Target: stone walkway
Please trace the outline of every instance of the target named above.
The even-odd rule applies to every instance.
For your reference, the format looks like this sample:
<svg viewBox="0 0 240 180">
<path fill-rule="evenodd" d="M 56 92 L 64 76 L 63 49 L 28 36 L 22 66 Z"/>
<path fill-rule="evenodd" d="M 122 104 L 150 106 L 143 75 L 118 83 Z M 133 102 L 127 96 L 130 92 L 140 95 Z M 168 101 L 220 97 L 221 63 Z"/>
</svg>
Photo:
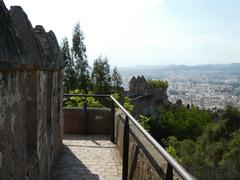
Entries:
<svg viewBox="0 0 240 180">
<path fill-rule="evenodd" d="M 57 161 L 54 178 L 54 180 L 121 180 L 122 166 L 122 160 L 120 156 L 119 152 L 115 144 L 111 143 L 109 136 L 93 136 L 69 135 L 65 135 L 63 141 L 63 145 L 61 153 Z"/>
</svg>

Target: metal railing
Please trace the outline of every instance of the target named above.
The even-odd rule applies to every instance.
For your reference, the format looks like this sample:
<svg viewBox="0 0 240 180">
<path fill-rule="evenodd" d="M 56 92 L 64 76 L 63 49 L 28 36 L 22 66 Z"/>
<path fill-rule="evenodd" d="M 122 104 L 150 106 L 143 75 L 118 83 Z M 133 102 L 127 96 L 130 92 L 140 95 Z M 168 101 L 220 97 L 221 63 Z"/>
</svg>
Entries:
<svg viewBox="0 0 240 180">
<path fill-rule="evenodd" d="M 130 133 L 129 121 L 137 127 L 137 128 L 144 136 L 150 143 L 161 155 L 167 162 L 168 163 L 167 168 L 166 176 L 166 180 L 172 180 L 173 178 L 173 168 L 179 176 L 184 179 L 189 180 L 196 180 L 196 178 L 194 177 L 185 170 L 177 161 L 173 159 L 169 153 L 147 132 L 137 121 L 113 96 L 112 95 L 104 95 L 82 94 L 64 94 L 65 97 L 87 97 L 110 98 L 112 102 L 111 104 L 112 114 L 112 120 L 111 141 L 114 142 L 115 140 L 114 134 L 115 130 L 115 123 L 114 125 L 115 117 L 115 105 L 126 115 L 124 123 L 123 145 L 123 160 L 122 175 L 122 179 L 124 180 L 128 180 L 128 163 L 129 141 L 129 131 Z M 87 113 L 87 105 L 88 104 L 84 103 L 84 112 Z"/>
</svg>

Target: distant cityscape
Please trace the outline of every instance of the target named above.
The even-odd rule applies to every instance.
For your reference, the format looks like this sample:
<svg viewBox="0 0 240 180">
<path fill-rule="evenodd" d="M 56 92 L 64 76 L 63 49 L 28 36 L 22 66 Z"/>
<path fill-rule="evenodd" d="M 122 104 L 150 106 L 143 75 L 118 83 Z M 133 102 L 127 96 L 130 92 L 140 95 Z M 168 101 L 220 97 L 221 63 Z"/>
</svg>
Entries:
<svg viewBox="0 0 240 180">
<path fill-rule="evenodd" d="M 173 75 L 168 78 L 169 85 L 168 93 L 170 102 L 175 102 L 179 99 L 182 99 L 184 104 L 193 104 L 198 106 L 201 108 L 209 108 L 211 109 L 216 107 L 222 109 L 228 104 L 240 107 L 240 86 L 239 82 L 238 77 L 231 77 L 225 78 L 221 77 L 214 77 L 202 75 L 189 74 L 187 75 Z"/>
<path fill-rule="evenodd" d="M 192 104 L 201 108 L 208 109 L 212 109 L 216 108 L 219 109 L 223 109 L 227 105 L 232 105 L 236 107 L 240 107 L 240 64 L 236 63 L 235 64 L 223 65 L 213 65 L 191 66 L 177 66 L 173 65 L 169 66 L 143 66 L 124 68 L 119 69 L 123 79 L 123 85 L 126 90 L 128 89 L 128 83 L 132 76 L 143 75 L 149 79 L 156 79 L 167 80 L 169 84 L 168 93 L 169 100 L 174 103 L 179 99 L 183 100 L 183 104 Z"/>
</svg>

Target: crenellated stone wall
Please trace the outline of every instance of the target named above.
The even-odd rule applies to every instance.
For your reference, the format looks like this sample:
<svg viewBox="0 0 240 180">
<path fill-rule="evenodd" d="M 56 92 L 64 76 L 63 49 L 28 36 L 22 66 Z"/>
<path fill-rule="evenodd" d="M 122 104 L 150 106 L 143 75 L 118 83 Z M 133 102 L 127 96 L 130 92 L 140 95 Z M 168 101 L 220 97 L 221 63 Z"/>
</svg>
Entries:
<svg viewBox="0 0 240 180">
<path fill-rule="evenodd" d="M 62 141 L 63 126 L 62 111 L 62 96 L 63 92 L 62 85 L 62 63 L 60 50 L 55 36 L 52 31 L 46 32 L 42 26 L 37 26 L 33 28 L 27 16 L 21 7 L 17 6 L 12 6 L 9 11 L 5 6 L 2 0 L 0 0 L 0 179 L 17 180 L 46 180 L 51 178 L 51 172 Z"/>
<path fill-rule="evenodd" d="M 139 119 L 140 115 L 150 116 L 153 115 L 156 109 L 159 105 L 165 105 L 170 103 L 168 99 L 167 92 L 165 89 L 161 88 L 156 88 L 148 84 L 148 83 L 144 76 L 138 76 L 137 79 L 134 75 L 130 80 L 129 85 L 129 91 L 126 91 L 124 95 L 130 98 L 131 102 L 132 103 L 134 107 L 133 112 L 134 117 L 138 119 Z"/>
</svg>

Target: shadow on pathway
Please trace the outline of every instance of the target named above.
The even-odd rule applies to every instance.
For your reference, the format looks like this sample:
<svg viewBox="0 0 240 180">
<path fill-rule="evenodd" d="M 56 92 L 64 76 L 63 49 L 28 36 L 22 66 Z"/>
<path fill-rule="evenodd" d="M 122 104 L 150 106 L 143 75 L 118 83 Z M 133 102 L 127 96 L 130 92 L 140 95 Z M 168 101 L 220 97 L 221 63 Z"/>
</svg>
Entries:
<svg viewBox="0 0 240 180">
<path fill-rule="evenodd" d="M 108 136 L 91 136 L 69 135 L 64 135 L 63 144 L 61 148 L 61 151 L 57 159 L 56 165 L 55 167 L 53 180 L 120 180 L 121 178 L 122 161 L 117 148 L 115 144 L 111 143 Z"/>
</svg>

